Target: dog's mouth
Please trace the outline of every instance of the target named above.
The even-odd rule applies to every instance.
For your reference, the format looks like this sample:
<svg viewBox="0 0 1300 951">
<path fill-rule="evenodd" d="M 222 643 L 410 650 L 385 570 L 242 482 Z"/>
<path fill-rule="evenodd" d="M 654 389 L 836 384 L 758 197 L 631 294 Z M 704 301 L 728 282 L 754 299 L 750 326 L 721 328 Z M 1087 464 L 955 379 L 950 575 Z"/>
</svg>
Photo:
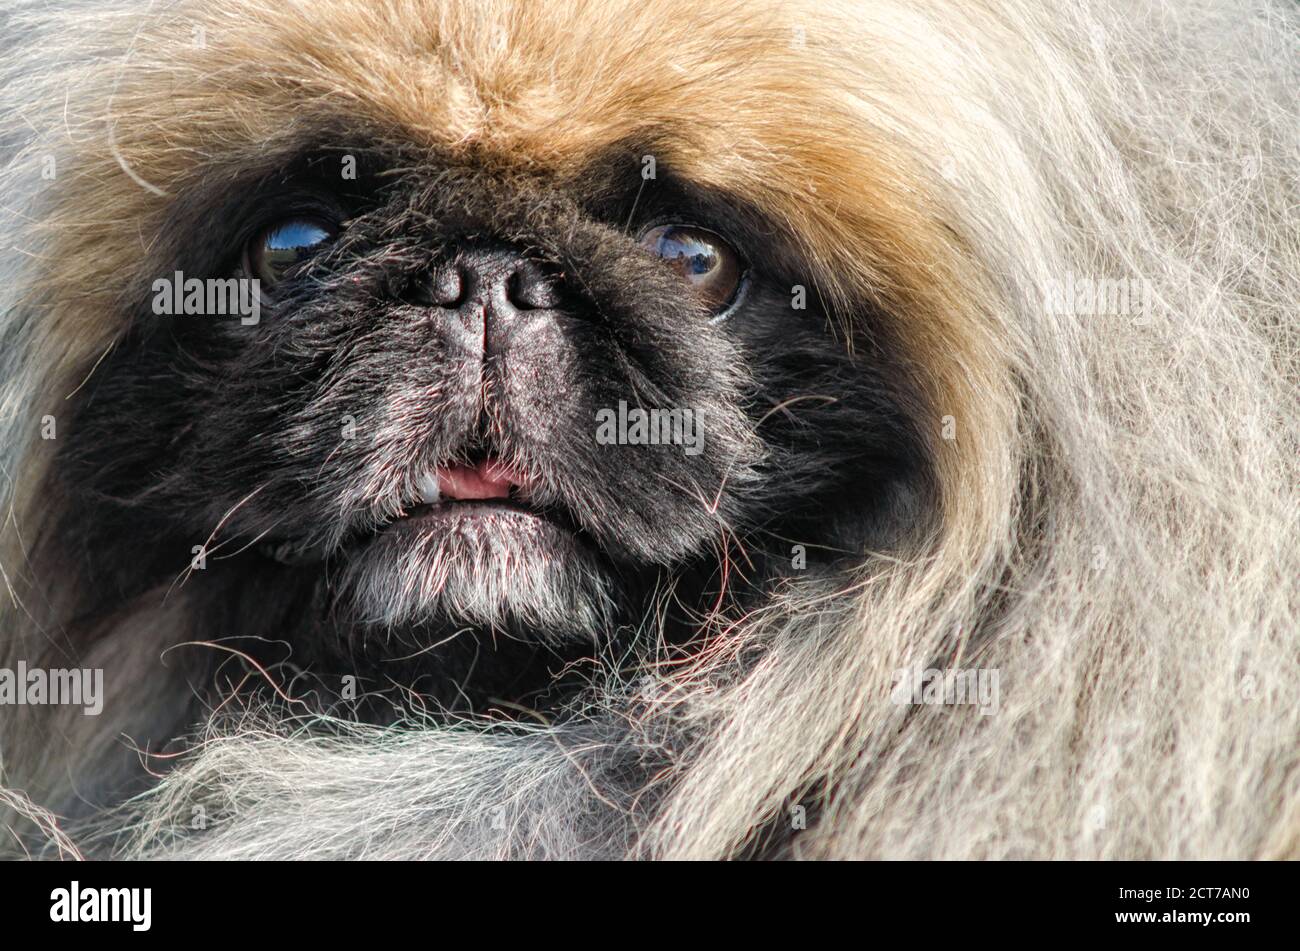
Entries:
<svg viewBox="0 0 1300 951">
<path fill-rule="evenodd" d="M 417 481 L 418 499 L 392 519 L 350 546 L 344 557 L 338 590 L 360 620 L 392 629 L 441 620 L 495 630 L 513 632 L 512 636 L 560 640 L 596 634 L 607 617 L 609 568 L 567 514 L 558 507 L 537 504 L 529 477 L 489 456 L 471 462 L 440 465 Z"/>
<path fill-rule="evenodd" d="M 316 563 L 324 569 L 336 607 L 362 624 L 406 629 L 441 620 L 507 632 L 523 637 L 527 631 L 557 640 L 598 631 L 606 618 L 613 567 L 561 503 L 548 504 L 534 479 L 489 454 L 470 459 L 440 464 L 407 483 L 406 500 L 390 518 L 357 531 L 324 557 L 297 557 L 293 550 L 269 552 L 274 559 L 290 564 Z"/>
<path fill-rule="evenodd" d="M 489 531 L 492 525 L 506 526 L 504 519 L 531 520 L 575 536 L 584 534 L 572 517 L 561 506 L 540 503 L 536 496 L 534 480 L 526 473 L 489 455 L 470 462 L 440 465 L 415 482 L 416 498 L 401 514 L 378 529 L 381 533 L 424 530 L 439 527 L 465 527 L 478 522 L 482 531 Z"/>
<path fill-rule="evenodd" d="M 546 518 L 546 512 L 531 503 L 531 480 L 519 470 L 510 468 L 491 456 L 469 464 L 454 464 L 439 466 L 416 481 L 417 500 L 414 506 L 387 525 L 385 529 L 409 527 L 410 523 L 434 520 L 478 517 L 501 511 L 511 511 Z"/>
<path fill-rule="evenodd" d="M 396 514 L 383 521 L 349 533 L 332 552 L 341 553 L 362 548 L 379 539 L 413 535 L 428 539 L 442 535 L 469 535 L 483 542 L 495 535 L 507 535 L 525 532 L 532 535 L 567 536 L 591 548 L 591 541 L 576 520 L 561 505 L 543 503 L 535 496 L 535 480 L 528 474 L 488 454 L 466 462 L 452 462 L 436 466 L 413 480 L 412 491 Z M 284 540 L 264 542 L 258 549 L 276 561 L 293 566 L 321 562 L 331 555 L 327 550 L 300 546 L 297 542 Z"/>
</svg>

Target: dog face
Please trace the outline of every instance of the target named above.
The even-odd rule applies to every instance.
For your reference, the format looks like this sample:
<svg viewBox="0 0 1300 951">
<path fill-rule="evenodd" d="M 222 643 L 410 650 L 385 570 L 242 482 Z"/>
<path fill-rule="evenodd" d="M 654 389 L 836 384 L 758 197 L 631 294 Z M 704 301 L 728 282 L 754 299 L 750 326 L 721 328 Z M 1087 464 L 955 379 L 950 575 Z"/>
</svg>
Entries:
<svg viewBox="0 0 1300 951">
<path fill-rule="evenodd" d="M 588 135 L 564 162 L 545 162 L 522 142 L 454 144 L 384 125 L 373 109 L 343 109 L 268 148 L 230 150 L 215 168 L 186 176 L 123 295 L 131 324 L 83 397 L 59 471 L 68 502 L 66 546 L 103 553 L 95 589 L 128 597 L 177 582 L 194 591 L 215 638 L 270 623 L 288 647 L 278 660 L 349 667 L 420 653 L 419 672 L 462 680 L 469 665 L 508 671 L 539 651 L 570 659 L 624 640 L 688 638 L 711 617 L 736 615 L 785 576 L 828 568 L 915 529 L 926 465 L 909 408 L 917 403 L 900 354 L 889 346 L 877 302 L 822 290 L 834 282 L 807 249 L 816 241 L 775 216 L 769 202 L 676 157 L 701 133 L 688 116 L 612 140 L 609 129 Z M 196 278 L 202 290 L 239 285 L 245 307 L 185 306 Z M 454 71 L 439 78 L 449 95 L 464 87 Z M 284 105 L 255 97 L 249 105 L 267 110 Z M 450 659 L 471 644 L 473 662 Z"/>
<path fill-rule="evenodd" d="M 360 172 L 369 189 L 329 178 L 345 157 L 319 154 L 238 190 L 248 196 L 215 233 L 183 241 L 169 274 L 259 281 L 259 313 L 139 315 L 139 332 L 112 360 L 78 422 L 71 495 L 91 504 L 76 516 L 97 550 L 119 550 L 129 586 L 157 584 L 141 564 L 184 563 L 216 526 L 250 571 L 284 575 L 282 597 L 306 601 L 328 633 L 380 631 L 417 650 L 462 629 L 551 644 L 598 640 L 619 624 L 638 624 L 665 585 L 683 582 L 701 616 L 721 590 L 723 561 L 748 557 L 736 586 L 760 584 L 792 563 L 793 544 L 813 548 L 813 563 L 877 540 L 848 530 L 833 517 L 887 502 L 912 463 L 905 423 L 880 374 L 855 369 L 879 353 L 850 354 L 821 310 L 791 308 L 792 252 L 737 196 L 716 196 L 658 180 L 649 199 L 634 149 L 622 161 L 606 159 L 577 182 L 545 181 L 422 157 L 367 155 Z M 174 293 L 163 277 L 156 293 Z"/>
</svg>

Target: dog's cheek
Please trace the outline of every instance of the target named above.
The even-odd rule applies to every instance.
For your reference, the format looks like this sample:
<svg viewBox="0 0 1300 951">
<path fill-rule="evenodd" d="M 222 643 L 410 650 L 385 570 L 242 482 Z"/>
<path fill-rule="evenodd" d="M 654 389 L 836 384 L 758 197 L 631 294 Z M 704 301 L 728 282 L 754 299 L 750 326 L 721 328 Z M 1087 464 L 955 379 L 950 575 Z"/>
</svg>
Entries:
<svg viewBox="0 0 1300 951">
<path fill-rule="evenodd" d="M 439 375 L 438 347 L 415 327 L 410 315 L 393 314 L 388 303 L 358 291 L 352 295 L 324 294 L 309 302 L 298 301 L 292 314 L 274 314 L 263 328 L 238 328 L 238 353 L 209 377 L 185 439 L 187 467 L 194 482 L 209 486 L 209 520 L 239 503 L 227 522 L 230 530 L 257 533 L 270 531 L 332 544 L 374 500 L 395 497 L 395 473 L 433 435 L 419 414 L 436 393 L 452 390 Z"/>
<path fill-rule="evenodd" d="M 611 342 L 587 345 L 579 372 L 569 374 L 564 407 L 564 440 L 535 441 L 536 452 L 550 455 L 551 469 L 566 479 L 585 527 L 609 550 L 628 559 L 666 565 L 704 550 L 737 515 L 733 491 L 751 481 L 764 452 L 741 408 L 744 379 L 737 351 L 723 338 L 703 336 L 692 346 L 657 353 L 652 375 Z M 637 428 L 636 413 L 675 413 L 682 427 L 652 434 L 653 426 Z M 555 417 L 555 408 L 540 407 Z"/>
</svg>

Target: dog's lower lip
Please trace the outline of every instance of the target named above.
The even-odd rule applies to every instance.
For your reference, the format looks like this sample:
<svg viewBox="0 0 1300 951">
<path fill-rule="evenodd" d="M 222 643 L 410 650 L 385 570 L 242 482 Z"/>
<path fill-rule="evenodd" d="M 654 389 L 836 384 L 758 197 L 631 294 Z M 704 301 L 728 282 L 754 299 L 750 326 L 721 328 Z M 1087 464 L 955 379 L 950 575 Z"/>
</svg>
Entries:
<svg viewBox="0 0 1300 951">
<path fill-rule="evenodd" d="M 486 521 L 494 518 L 527 519 L 550 523 L 555 521 L 544 513 L 516 499 L 502 498 L 496 499 L 457 501 L 443 501 L 436 503 L 419 505 L 385 526 L 382 531 L 414 530 L 440 524 L 452 524 L 470 521 Z"/>
<path fill-rule="evenodd" d="M 466 501 L 451 500 L 417 506 L 394 523 L 434 519 L 444 517 L 471 517 L 506 512 L 514 512 L 542 518 L 542 514 L 515 499 L 507 498 Z"/>
</svg>

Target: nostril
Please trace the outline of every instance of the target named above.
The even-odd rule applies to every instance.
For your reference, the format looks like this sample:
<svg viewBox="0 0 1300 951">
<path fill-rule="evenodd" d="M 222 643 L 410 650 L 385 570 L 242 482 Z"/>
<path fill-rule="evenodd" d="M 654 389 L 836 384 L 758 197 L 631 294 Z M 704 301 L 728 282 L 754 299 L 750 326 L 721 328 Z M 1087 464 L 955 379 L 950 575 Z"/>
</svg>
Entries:
<svg viewBox="0 0 1300 951">
<path fill-rule="evenodd" d="M 464 303 L 466 283 L 465 276 L 461 267 L 456 264 L 448 264 L 438 268 L 430 285 L 431 303 L 444 307 L 454 307 Z"/>
<path fill-rule="evenodd" d="M 509 302 L 521 309 L 549 309 L 559 306 L 559 295 L 554 285 L 540 269 L 531 263 L 525 263 L 508 276 L 506 286 L 506 295 Z"/>
<path fill-rule="evenodd" d="M 441 265 L 434 270 L 410 282 L 403 297 L 410 302 L 426 306 L 435 306 L 449 308 L 460 306 L 465 301 L 467 281 L 460 266 L 453 263 Z"/>
</svg>

